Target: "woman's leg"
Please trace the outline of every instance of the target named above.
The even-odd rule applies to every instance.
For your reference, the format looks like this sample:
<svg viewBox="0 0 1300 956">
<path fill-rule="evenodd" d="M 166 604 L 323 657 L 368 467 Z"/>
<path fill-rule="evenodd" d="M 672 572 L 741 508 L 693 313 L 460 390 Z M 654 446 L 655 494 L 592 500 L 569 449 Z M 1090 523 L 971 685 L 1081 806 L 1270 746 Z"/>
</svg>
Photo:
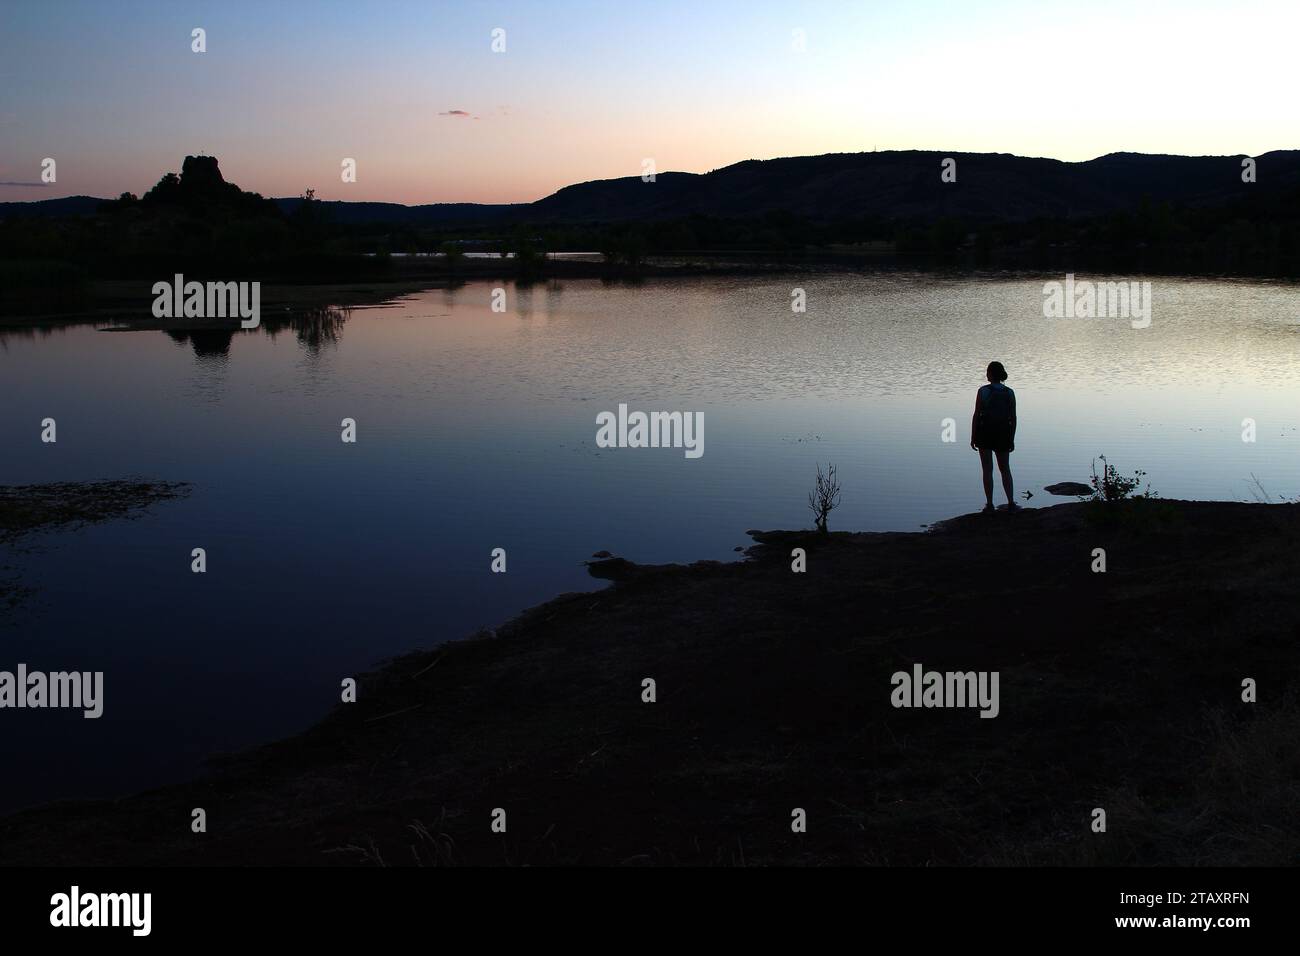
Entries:
<svg viewBox="0 0 1300 956">
<path fill-rule="evenodd" d="M 980 448 L 979 453 L 982 470 L 983 483 L 987 504 L 992 507 L 993 499 L 993 488 L 992 465 L 993 454 L 990 449 Z"/>
<path fill-rule="evenodd" d="M 996 453 L 998 466 L 1002 481 L 1002 485 L 1007 498 L 1008 504 L 1014 504 L 1013 495 L 1013 479 L 1009 464 L 1009 452 L 999 448 Z M 989 496 L 991 501 L 991 473 L 986 481 Z"/>
</svg>

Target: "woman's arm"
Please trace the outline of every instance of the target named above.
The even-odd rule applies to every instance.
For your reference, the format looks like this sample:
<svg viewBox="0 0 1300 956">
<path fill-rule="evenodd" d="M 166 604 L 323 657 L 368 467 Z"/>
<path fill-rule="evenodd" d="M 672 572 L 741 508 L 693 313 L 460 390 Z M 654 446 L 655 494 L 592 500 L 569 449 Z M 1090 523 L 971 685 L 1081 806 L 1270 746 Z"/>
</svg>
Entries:
<svg viewBox="0 0 1300 956">
<path fill-rule="evenodd" d="M 976 426 L 978 419 L 980 403 L 980 392 L 977 391 L 975 406 L 972 418 L 971 429 L 971 435 L 970 448 L 977 449 L 975 442 L 975 438 Z"/>
<path fill-rule="evenodd" d="M 1017 419 L 1015 393 L 1011 391 L 1010 444 L 1010 449 L 1014 451 L 1014 442 L 1017 425 Z"/>
</svg>

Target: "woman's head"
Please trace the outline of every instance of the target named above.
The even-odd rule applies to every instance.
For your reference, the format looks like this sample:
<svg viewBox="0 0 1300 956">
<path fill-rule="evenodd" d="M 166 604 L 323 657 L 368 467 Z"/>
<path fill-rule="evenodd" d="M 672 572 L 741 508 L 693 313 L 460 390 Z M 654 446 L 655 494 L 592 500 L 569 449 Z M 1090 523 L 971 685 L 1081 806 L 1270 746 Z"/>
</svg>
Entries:
<svg viewBox="0 0 1300 956">
<path fill-rule="evenodd" d="M 990 383 L 1003 382 L 1008 378 L 1007 372 L 1001 362 L 997 361 L 991 361 L 987 367 L 986 372 L 987 379 Z"/>
</svg>

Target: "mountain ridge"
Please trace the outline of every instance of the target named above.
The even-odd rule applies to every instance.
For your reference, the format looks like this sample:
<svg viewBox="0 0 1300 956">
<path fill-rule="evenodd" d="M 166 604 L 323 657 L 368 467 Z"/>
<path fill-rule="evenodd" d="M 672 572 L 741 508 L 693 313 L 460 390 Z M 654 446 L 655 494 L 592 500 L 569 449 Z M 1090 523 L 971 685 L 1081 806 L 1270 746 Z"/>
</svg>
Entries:
<svg viewBox="0 0 1300 956">
<path fill-rule="evenodd" d="M 572 183 L 531 203 L 438 203 L 410 205 L 370 201 L 320 200 L 320 206 L 335 222 L 446 225 L 540 222 L 582 223 L 663 220 L 693 216 L 738 218 L 787 213 L 817 220 L 869 217 L 931 221 L 946 218 L 1016 221 L 1045 217 L 1077 218 L 1111 214 L 1147 201 L 1212 207 L 1253 195 L 1300 188 L 1300 150 L 1276 150 L 1256 156 L 1258 182 L 1242 182 L 1242 162 L 1247 156 L 1184 156 L 1121 151 L 1078 162 L 1010 154 L 923 150 L 894 150 L 745 160 L 702 173 L 666 171 L 649 183 L 637 175 Z M 27 202 L 0 203 L 0 216 L 76 216 L 93 214 L 103 200 L 85 195 Z M 271 199 L 283 212 L 292 213 L 302 201 L 298 196 Z M 941 181 L 942 160 L 956 160 L 956 182 Z"/>
</svg>

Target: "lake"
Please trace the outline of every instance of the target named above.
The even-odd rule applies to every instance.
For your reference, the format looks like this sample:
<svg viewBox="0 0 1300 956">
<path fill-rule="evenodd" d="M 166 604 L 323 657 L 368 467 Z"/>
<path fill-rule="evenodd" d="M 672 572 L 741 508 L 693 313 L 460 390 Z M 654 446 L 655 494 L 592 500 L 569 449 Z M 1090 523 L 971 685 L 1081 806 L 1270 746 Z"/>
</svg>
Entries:
<svg viewBox="0 0 1300 956">
<path fill-rule="evenodd" d="M 0 441 L 4 484 L 138 477 L 192 482 L 189 498 L 157 504 L 140 518 L 30 538 L 0 558 L 35 593 L 0 619 L 0 668 L 104 670 L 104 717 L 83 721 L 79 712 L 5 711 L 2 808 L 65 797 L 109 796 L 186 777 L 210 754 L 243 748 L 304 729 L 338 702 L 340 681 L 399 653 L 468 635 L 562 592 L 600 588 L 581 563 L 602 549 L 641 563 L 736 559 L 747 529 L 812 527 L 806 500 L 819 464 L 835 463 L 844 490 L 831 530 L 909 530 L 983 505 L 977 455 L 967 446 L 974 395 L 989 359 L 1002 360 L 1019 399 L 1016 488 L 1034 491 L 1029 507 L 1060 502 L 1041 488 L 1059 480 L 1085 481 L 1099 452 L 1126 473 L 1141 467 L 1162 497 L 1255 500 L 1252 474 L 1274 498 L 1300 496 L 1300 287 L 1287 283 L 1152 277 L 1152 324 L 1137 330 L 1125 319 L 1044 319 L 1044 276 L 883 272 L 651 279 L 635 285 L 576 279 L 524 286 L 486 281 L 424 292 L 290 328 L 192 336 L 80 326 L 0 332 Z M 689 459 L 680 448 L 598 448 L 595 417 L 624 403 L 632 410 L 702 412 L 704 455 Z M 207 549 L 207 573 L 190 573 L 192 548 Z M 56 418 L 58 443 L 40 442 L 40 421 Z M 506 549 L 507 573 L 490 572 L 492 549 Z M 341 441 L 342 419 L 355 419 L 357 442 Z M 791 312 L 794 289 L 806 292 L 807 312 Z M 494 288 L 505 289 L 505 312 L 492 311 Z M 947 418 L 956 421 L 956 442 L 942 441 Z M 1255 441 L 1243 441 L 1243 419 L 1255 422 Z"/>
</svg>

